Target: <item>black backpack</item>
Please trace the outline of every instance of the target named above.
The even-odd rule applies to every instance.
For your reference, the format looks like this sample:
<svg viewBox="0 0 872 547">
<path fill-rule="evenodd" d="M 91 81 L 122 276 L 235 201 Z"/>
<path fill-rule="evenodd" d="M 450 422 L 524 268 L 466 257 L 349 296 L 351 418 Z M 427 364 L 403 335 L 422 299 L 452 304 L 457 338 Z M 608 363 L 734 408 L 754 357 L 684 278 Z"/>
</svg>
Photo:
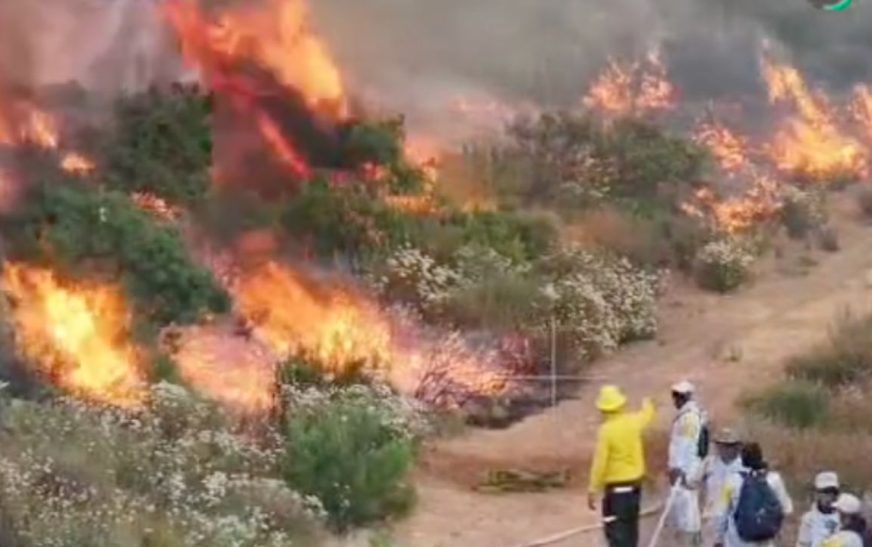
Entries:
<svg viewBox="0 0 872 547">
<path fill-rule="evenodd" d="M 701 410 L 700 412 L 700 432 L 698 437 L 697 450 L 697 454 L 700 459 L 704 459 L 708 456 L 710 449 L 710 429 L 707 417 Z"/>
<path fill-rule="evenodd" d="M 737 533 L 742 540 L 748 542 L 757 542 L 768 541 L 776 538 L 780 531 L 784 520 L 784 511 L 774 491 L 767 481 L 767 471 L 763 470 L 742 472 L 742 484 L 734 516 Z"/>
</svg>

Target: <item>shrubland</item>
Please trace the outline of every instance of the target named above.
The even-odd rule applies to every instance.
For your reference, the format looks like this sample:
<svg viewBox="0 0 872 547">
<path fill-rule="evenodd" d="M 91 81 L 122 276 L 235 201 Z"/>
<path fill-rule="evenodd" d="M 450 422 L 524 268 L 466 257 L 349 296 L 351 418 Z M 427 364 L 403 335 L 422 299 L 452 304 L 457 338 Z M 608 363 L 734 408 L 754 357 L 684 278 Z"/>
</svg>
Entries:
<svg viewBox="0 0 872 547">
<path fill-rule="evenodd" d="M 786 369 L 786 379 L 781 383 L 759 392 L 749 394 L 744 402 L 751 415 L 751 426 L 759 438 L 768 440 L 766 448 L 778 457 L 778 464 L 798 482 L 803 483 L 821 469 L 834 469 L 843 477 L 849 490 L 863 492 L 872 488 L 872 471 L 862 458 L 866 447 L 872 445 L 872 405 L 868 400 L 872 371 L 872 318 L 844 316 L 837 321 L 827 341 L 790 360 Z"/>
<path fill-rule="evenodd" d="M 750 252 L 742 241 L 718 238 L 711 227 L 685 215 L 680 207 L 707 169 L 707 156 L 695 145 L 644 122 L 624 119 L 608 125 L 586 115 L 555 113 L 513 124 L 507 142 L 484 151 L 471 149 L 463 161 L 487 164 L 488 206 L 473 206 L 440 191 L 440 183 L 404 158 L 403 126 L 398 120 L 359 123 L 348 128 L 342 149 L 351 168 L 341 173 L 322 171 L 278 197 L 263 198 L 243 184 L 209 187 L 211 99 L 194 88 L 127 96 L 117 104 L 114 125 L 100 137 L 98 171 L 86 177 L 67 177 L 49 168 L 35 170 L 23 206 L 1 220 L 0 229 L 10 259 L 49 265 L 74 278 L 91 277 L 121 281 L 139 321 L 149 327 L 141 343 L 157 353 L 155 331 L 167 325 L 199 322 L 230 310 L 229 297 L 214 275 L 197 261 L 189 240 L 192 226 L 224 245 L 253 230 L 268 229 L 289 249 L 324 267 L 341 267 L 384 304 L 414 311 L 426 327 L 488 335 L 522 334 L 544 348 L 554 328 L 561 351 L 561 367 L 575 369 L 622 344 L 656 335 L 656 300 L 665 268 L 695 274 L 703 286 L 720 291 L 732 290 L 748 278 Z M 148 377 L 165 380 L 153 386 L 147 407 L 130 411 L 79 403 L 50 392 L 20 390 L 27 371 L 6 347 L 3 373 L 17 388 L 0 402 L 0 543 L 12 545 L 317 545 L 325 530 L 340 531 L 403 515 L 415 501 L 409 477 L 421 438 L 430 433 L 425 409 L 360 375 L 350 363 L 345 376 L 326 378 L 306 355 L 297 355 L 279 369 L 276 415 L 243 420 L 177 386 L 171 361 L 159 358 Z M 131 194 L 151 195 L 180 210 L 176 222 L 144 210 Z M 46 166 L 47 158 L 33 157 L 34 166 Z"/>
</svg>

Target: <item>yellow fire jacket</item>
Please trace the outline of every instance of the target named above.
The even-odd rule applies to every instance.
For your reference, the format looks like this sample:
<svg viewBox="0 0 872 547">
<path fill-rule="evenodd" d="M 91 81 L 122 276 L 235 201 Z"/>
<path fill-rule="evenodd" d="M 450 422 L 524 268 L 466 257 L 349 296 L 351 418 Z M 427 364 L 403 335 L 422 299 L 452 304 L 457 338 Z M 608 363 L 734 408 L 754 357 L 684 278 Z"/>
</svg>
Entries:
<svg viewBox="0 0 872 547">
<path fill-rule="evenodd" d="M 621 412 L 607 417 L 599 429 L 593 461 L 591 466 L 589 492 L 599 493 L 609 484 L 632 482 L 642 479 L 646 473 L 644 449 L 642 435 L 646 427 L 653 421 L 655 414 L 654 406 L 649 399 L 645 399 L 639 412 Z"/>
</svg>

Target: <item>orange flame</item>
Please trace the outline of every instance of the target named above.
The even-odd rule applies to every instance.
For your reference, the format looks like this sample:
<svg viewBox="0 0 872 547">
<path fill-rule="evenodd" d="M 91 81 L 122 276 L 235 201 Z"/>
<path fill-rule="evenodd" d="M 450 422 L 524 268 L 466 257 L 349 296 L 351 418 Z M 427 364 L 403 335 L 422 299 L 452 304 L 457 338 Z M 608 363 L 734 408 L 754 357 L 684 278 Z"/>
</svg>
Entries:
<svg viewBox="0 0 872 547">
<path fill-rule="evenodd" d="M 214 21 L 209 21 L 198 6 L 196 0 L 165 0 L 164 10 L 180 37 L 183 53 L 188 61 L 203 70 L 207 79 L 219 76 L 223 65 L 248 59 L 271 71 L 281 83 L 300 92 L 311 108 L 342 118 L 348 115 L 348 107 L 341 75 L 326 46 L 311 30 L 308 5 L 302 0 L 268 0 L 264 2 L 239 3 L 219 13 Z"/>
<path fill-rule="evenodd" d="M 836 177 L 857 178 L 865 172 L 867 165 L 867 153 L 857 141 L 839 130 L 835 121 L 835 116 L 826 97 L 822 94 L 811 91 L 797 69 L 785 64 L 780 64 L 768 58 L 764 58 L 762 63 L 763 75 L 768 88 L 770 102 L 789 104 L 795 108 L 796 115 L 788 119 L 776 135 L 768 151 L 777 168 L 784 172 L 801 176 L 814 181 L 828 181 Z"/>
<path fill-rule="evenodd" d="M 64 154 L 61 160 L 61 168 L 68 173 L 83 175 L 93 172 L 96 167 L 93 161 L 86 157 L 76 152 L 71 152 Z"/>
<path fill-rule="evenodd" d="M 268 349 L 252 340 L 229 331 L 225 325 L 183 327 L 172 331 L 175 338 L 171 343 L 173 347 L 171 351 L 181 377 L 196 390 L 236 411 L 244 413 L 261 413 L 269 410 L 273 404 L 277 356 Z"/>
<path fill-rule="evenodd" d="M 709 122 L 700 124 L 693 138 L 697 143 L 709 149 L 720 167 L 727 173 L 736 174 L 750 164 L 747 154 L 747 142 L 745 138 L 736 134 L 726 127 L 716 122 Z"/>
<path fill-rule="evenodd" d="M 668 80 L 667 71 L 661 59 L 660 52 L 655 49 L 648 53 L 645 62 L 622 65 L 611 59 L 607 68 L 594 82 L 582 102 L 588 108 L 601 111 L 614 116 L 625 116 L 665 110 L 669 110 L 675 107 L 676 91 L 672 83 Z"/>
<path fill-rule="evenodd" d="M 0 144 L 7 145 L 18 145 L 26 143 L 31 143 L 46 149 L 54 149 L 58 147 L 59 133 L 57 121 L 48 113 L 41 110 L 28 101 L 14 100 L 4 106 L 4 110 L 0 114 Z"/>
<path fill-rule="evenodd" d="M 872 88 L 866 85 L 858 85 L 855 89 L 852 103 L 850 109 L 855 120 L 860 126 L 868 140 L 872 142 Z"/>
<path fill-rule="evenodd" d="M 381 316 L 378 307 L 350 291 L 340 287 L 330 290 L 319 291 L 314 287 L 307 287 L 305 279 L 298 273 L 271 261 L 263 264 L 239 278 L 231 289 L 241 312 L 255 324 L 259 335 L 282 355 L 305 353 L 335 372 L 340 372 L 349 364 L 362 362 L 372 364 L 390 362 L 390 326 Z"/>
<path fill-rule="evenodd" d="M 163 199 L 156 195 L 144 192 L 134 192 L 130 197 L 136 206 L 160 219 L 168 221 L 174 221 L 179 217 L 180 211 L 168 203 Z"/>
<path fill-rule="evenodd" d="M 770 221 L 776 217 L 783 207 L 780 191 L 780 185 L 775 181 L 763 176 L 755 177 L 752 187 L 743 194 L 722 199 L 711 188 L 703 187 L 695 193 L 693 201 L 681 205 L 684 212 L 692 216 L 709 221 L 714 229 L 725 233 L 734 234 L 748 231 L 764 222 Z"/>
<path fill-rule="evenodd" d="M 492 395 L 499 395 L 509 389 L 510 382 L 501 371 L 494 354 L 476 351 L 454 336 L 430 341 L 412 325 L 407 328 L 393 320 L 381 310 L 377 303 L 348 288 L 316 281 L 275 262 L 263 262 L 243 275 L 231 285 L 239 311 L 251 321 L 253 334 L 282 356 L 303 355 L 322 365 L 330 373 L 341 374 L 351 366 L 358 366 L 373 374 L 379 375 L 405 393 L 420 393 L 423 384 L 436 370 L 461 392 Z"/>
<path fill-rule="evenodd" d="M 66 390 L 94 401 L 127 407 L 135 406 L 144 401 L 143 377 L 136 348 L 127 340 L 130 324 L 130 317 L 119 287 L 113 285 L 77 284 L 60 281 L 52 271 L 18 263 L 6 264 L 2 277 L 4 290 L 13 297 L 12 320 L 16 329 L 18 345 L 23 355 L 39 367 L 39 372 Z"/>
</svg>

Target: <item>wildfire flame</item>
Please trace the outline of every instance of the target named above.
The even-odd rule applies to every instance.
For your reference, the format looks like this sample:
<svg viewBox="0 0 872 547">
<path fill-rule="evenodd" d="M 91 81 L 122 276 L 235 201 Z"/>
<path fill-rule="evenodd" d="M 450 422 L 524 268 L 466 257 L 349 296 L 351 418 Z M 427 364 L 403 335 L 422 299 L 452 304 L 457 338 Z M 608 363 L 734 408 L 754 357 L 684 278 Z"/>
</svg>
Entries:
<svg viewBox="0 0 872 547">
<path fill-rule="evenodd" d="M 231 289 L 241 313 L 255 324 L 259 335 L 281 355 L 304 353 L 334 372 L 341 372 L 347 365 L 361 362 L 378 364 L 389 362 L 391 337 L 389 324 L 382 319 L 378 307 L 340 286 L 320 294 L 315 288 L 306 286 L 306 281 L 300 274 L 269 260 L 239 278 Z"/>
<path fill-rule="evenodd" d="M 5 266 L 2 277 L 4 290 L 13 298 L 12 320 L 16 328 L 18 346 L 23 355 L 39 367 L 39 372 L 66 390 L 90 400 L 126 407 L 136 406 L 144 401 L 143 375 L 139 365 L 139 355 L 134 345 L 127 340 L 130 324 L 130 317 L 119 287 L 110 285 L 63 282 L 50 270 L 10 262 Z"/>
<path fill-rule="evenodd" d="M 872 88 L 866 85 L 858 85 L 854 91 L 854 96 L 851 105 L 851 112 L 855 120 L 860 126 L 868 140 L 872 142 Z"/>
<path fill-rule="evenodd" d="M 162 6 L 168 20 L 180 38 L 182 53 L 189 64 L 199 69 L 201 76 L 210 88 L 229 97 L 239 110 L 251 114 L 263 138 L 279 159 L 302 178 L 309 176 L 308 166 L 294 144 L 284 135 L 268 110 L 255 99 L 263 92 L 246 74 L 247 67 L 256 66 L 272 75 L 278 83 L 302 98 L 307 108 L 333 121 L 345 120 L 350 112 L 341 75 L 326 46 L 311 28 L 309 11 L 305 0 L 265 0 L 261 2 L 239 3 L 207 13 L 200 6 L 197 0 L 164 0 Z"/>
<path fill-rule="evenodd" d="M 238 309 L 251 323 L 253 335 L 264 342 L 279 356 L 302 355 L 321 365 L 327 373 L 341 374 L 351 367 L 359 367 L 388 381 L 397 388 L 426 400 L 447 405 L 469 395 L 501 395 L 513 387 L 502 364 L 503 357 L 496 352 L 475 350 L 458 337 L 452 336 L 430 339 L 415 325 L 392 319 L 374 301 L 341 285 L 327 285 L 273 261 L 267 261 L 243 273 L 230 285 Z"/>
<path fill-rule="evenodd" d="M 665 110 L 669 110 L 675 107 L 676 91 L 672 83 L 668 80 L 666 68 L 662 61 L 660 52 L 655 49 L 648 53 L 645 62 L 622 65 L 611 59 L 608 66 L 594 82 L 582 102 L 588 108 L 601 111 L 614 116 L 625 116 Z"/>
<path fill-rule="evenodd" d="M 20 146 L 24 144 L 31 144 L 46 150 L 56 150 L 60 148 L 60 125 L 58 119 L 50 113 L 39 108 L 30 101 L 22 100 L 8 100 L 2 104 L 0 111 L 0 145 L 7 146 Z M 86 174 L 94 169 L 94 165 L 91 160 L 77 152 L 65 152 L 60 161 L 61 168 L 69 173 L 80 174 Z"/>
<path fill-rule="evenodd" d="M 145 192 L 134 192 L 130 197 L 134 204 L 142 210 L 147 212 L 162 220 L 169 221 L 175 221 L 180 215 L 180 211 L 168 203 L 163 199 L 153 194 Z"/>
<path fill-rule="evenodd" d="M 729 234 L 745 232 L 776 217 L 783 207 L 780 184 L 767 177 L 759 176 L 754 179 L 752 186 L 743 194 L 722 198 L 709 187 L 702 188 L 695 193 L 693 201 L 681 205 L 684 212 L 692 216 L 709 221 L 714 229 Z"/>
<path fill-rule="evenodd" d="M 747 155 L 747 142 L 745 138 L 733 132 L 728 128 L 716 122 L 707 122 L 699 125 L 694 138 L 697 143 L 709 149 L 720 167 L 729 174 L 735 174 L 750 165 L 749 159 Z"/>
<path fill-rule="evenodd" d="M 83 175 L 93 172 L 96 167 L 93 161 L 86 157 L 76 152 L 71 152 L 64 154 L 61 160 L 61 168 L 68 173 Z"/>
<path fill-rule="evenodd" d="M 267 411 L 273 406 L 277 356 L 261 344 L 232 332 L 224 325 L 186 327 L 165 333 L 164 339 L 173 339 L 167 343 L 182 378 L 200 392 L 238 412 L 255 414 Z"/>
<path fill-rule="evenodd" d="M 797 69 L 764 57 L 762 64 L 763 75 L 768 89 L 769 100 L 773 104 L 790 104 L 795 110 L 795 116 L 788 118 L 776 135 L 768 151 L 777 168 L 784 172 L 804 177 L 814 181 L 829 181 L 836 177 L 846 177 L 857 178 L 865 172 L 867 165 L 867 154 L 861 145 L 854 139 L 840 131 L 828 100 L 823 94 L 811 91 Z"/>
</svg>

